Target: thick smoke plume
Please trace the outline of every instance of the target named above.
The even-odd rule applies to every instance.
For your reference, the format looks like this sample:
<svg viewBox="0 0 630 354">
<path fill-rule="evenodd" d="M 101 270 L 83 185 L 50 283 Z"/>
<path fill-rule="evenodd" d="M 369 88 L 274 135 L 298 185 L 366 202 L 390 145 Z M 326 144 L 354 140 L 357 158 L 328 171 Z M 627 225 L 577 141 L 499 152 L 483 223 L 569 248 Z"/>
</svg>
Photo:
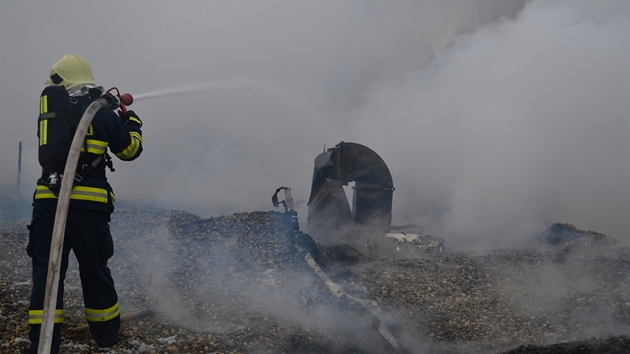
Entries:
<svg viewBox="0 0 630 354">
<path fill-rule="evenodd" d="M 380 154 L 395 177 L 394 222 L 421 224 L 429 234 L 447 238 L 451 249 L 510 247 L 553 222 L 566 222 L 624 239 L 628 237 L 630 161 L 629 141 L 628 8 L 626 1 L 515 1 L 486 0 L 466 2 L 454 1 L 377 4 L 344 2 L 223 4 L 201 2 L 155 5 L 152 1 L 110 16 L 80 2 L 38 6 L 16 2 L 2 4 L 2 116 L 1 183 L 3 196 L 14 196 L 18 142 L 24 141 L 21 192 L 28 196 L 39 173 L 36 155 L 36 101 L 51 65 L 64 54 L 78 52 L 92 63 L 97 84 L 135 94 L 138 99 L 131 108 L 144 120 L 145 153 L 134 163 L 118 162 L 110 180 L 121 203 L 183 209 L 203 216 L 271 209 L 270 197 L 277 186 L 291 186 L 296 201 L 308 199 L 314 156 L 342 140 L 364 144 Z M 124 29 L 124 39 L 114 49 L 93 40 L 93 31 L 74 31 L 81 28 Z M 74 27 L 38 20 L 71 12 L 78 15 Z M 297 206 L 302 219 L 307 216 L 304 202 Z M 76 39 L 65 45 L 57 40 L 65 36 Z"/>
</svg>

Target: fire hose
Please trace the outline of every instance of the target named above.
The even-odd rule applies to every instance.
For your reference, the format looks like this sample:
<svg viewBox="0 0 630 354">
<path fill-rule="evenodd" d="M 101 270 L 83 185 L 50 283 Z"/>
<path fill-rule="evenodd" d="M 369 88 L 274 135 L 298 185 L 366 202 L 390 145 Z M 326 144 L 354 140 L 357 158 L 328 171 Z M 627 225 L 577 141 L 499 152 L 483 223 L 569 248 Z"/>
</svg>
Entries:
<svg viewBox="0 0 630 354">
<path fill-rule="evenodd" d="M 74 179 L 70 177 L 75 175 L 81 148 L 88 129 L 96 113 L 103 107 L 112 109 L 119 108 L 126 114 L 126 105 L 133 103 L 133 97 L 129 94 L 121 95 L 117 88 L 113 86 L 105 95 L 91 103 L 81 117 L 71 144 L 70 149 L 64 171 L 60 189 L 56 211 L 49 256 L 48 272 L 46 284 L 42 322 L 38 348 L 38 354 L 48 354 L 51 350 L 54 322 L 60 276 L 61 262 L 68 208 Z M 108 93 L 113 90 L 117 90 L 117 96 Z"/>
<path fill-rule="evenodd" d="M 366 300 L 355 297 L 349 294 L 339 285 L 332 281 L 320 266 L 318 260 L 323 258 L 322 253 L 317 244 L 310 236 L 299 231 L 297 214 L 294 210 L 291 188 L 287 187 L 279 187 L 272 197 L 272 202 L 275 208 L 281 205 L 285 206 L 285 211 L 291 214 L 293 232 L 296 239 L 296 245 L 302 250 L 306 251 L 305 260 L 311 268 L 324 282 L 333 296 L 338 300 L 343 300 L 360 306 L 352 306 L 353 310 L 367 321 L 397 354 L 407 354 L 408 352 L 390 331 L 383 323 L 380 318 L 380 309 L 377 303 L 371 300 Z M 278 198 L 277 194 L 284 189 L 285 193 L 285 201 L 278 202 Z"/>
</svg>

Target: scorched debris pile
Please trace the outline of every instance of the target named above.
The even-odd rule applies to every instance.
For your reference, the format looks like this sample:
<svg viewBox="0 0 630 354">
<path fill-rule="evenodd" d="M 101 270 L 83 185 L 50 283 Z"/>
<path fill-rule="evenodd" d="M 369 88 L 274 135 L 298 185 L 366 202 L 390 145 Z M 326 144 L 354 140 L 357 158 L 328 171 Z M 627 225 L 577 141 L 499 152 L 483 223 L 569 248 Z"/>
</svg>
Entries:
<svg viewBox="0 0 630 354">
<path fill-rule="evenodd" d="M 366 255 L 345 244 L 320 245 L 320 264 L 327 275 L 347 293 L 339 300 L 305 260 L 306 250 L 296 245 L 289 213 L 265 212 L 244 213 L 205 219 L 183 212 L 135 212 L 116 212 L 111 223 L 117 251 L 110 264 L 119 290 L 122 314 L 150 308 L 150 316 L 123 323 L 119 343 L 112 349 L 118 353 L 382 353 L 390 352 L 429 353 L 535 353 L 576 353 L 583 348 L 598 350 L 608 348 L 610 352 L 628 350 L 630 321 L 630 250 L 601 234 L 574 230 L 574 237 L 550 244 L 541 251 L 508 251 L 482 255 L 450 254 L 417 258 L 389 258 Z M 14 353 L 24 346 L 28 328 L 27 324 L 30 262 L 24 251 L 27 234 L 26 221 L 12 221 L 1 224 L 0 299 L 0 353 Z M 80 286 L 76 261 L 72 260 L 66 283 L 66 321 L 63 331 L 84 325 Z M 397 350 L 377 332 L 378 323 L 368 321 L 364 311 L 350 297 L 374 301 L 380 320 L 400 345 Z M 92 349 L 89 333 L 65 334 L 63 353 L 90 353 Z"/>
</svg>

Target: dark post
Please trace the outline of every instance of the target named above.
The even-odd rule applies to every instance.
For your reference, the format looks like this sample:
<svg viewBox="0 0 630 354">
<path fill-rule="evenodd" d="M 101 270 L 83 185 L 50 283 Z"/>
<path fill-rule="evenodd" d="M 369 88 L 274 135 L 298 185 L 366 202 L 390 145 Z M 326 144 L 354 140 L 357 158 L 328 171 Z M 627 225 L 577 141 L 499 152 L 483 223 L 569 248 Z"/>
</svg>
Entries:
<svg viewBox="0 0 630 354">
<path fill-rule="evenodd" d="M 18 166 L 17 185 L 17 190 L 18 196 L 20 196 L 20 192 L 21 174 L 21 161 L 22 147 L 22 143 L 20 140 L 19 145 L 19 151 Z"/>
</svg>

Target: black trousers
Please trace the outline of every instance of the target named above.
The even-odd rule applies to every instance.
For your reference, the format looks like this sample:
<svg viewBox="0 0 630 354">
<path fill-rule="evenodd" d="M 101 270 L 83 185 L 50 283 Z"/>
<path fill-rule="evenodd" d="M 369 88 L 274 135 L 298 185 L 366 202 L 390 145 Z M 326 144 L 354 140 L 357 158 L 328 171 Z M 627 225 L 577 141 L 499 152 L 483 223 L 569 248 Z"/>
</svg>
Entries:
<svg viewBox="0 0 630 354">
<path fill-rule="evenodd" d="M 86 314 L 92 336 L 100 347 L 111 347 L 116 341 L 120 326 L 120 316 L 118 310 L 118 299 L 113 280 L 107 262 L 114 252 L 113 242 L 109 229 L 109 212 L 105 211 L 74 208 L 69 208 L 64 239 L 59 287 L 56 306 L 58 314 L 63 308 L 64 281 L 68 265 L 69 250 L 73 250 L 78 261 Z M 56 207 L 52 206 L 35 206 L 33 210 L 32 222 L 29 227 L 30 233 L 27 253 L 32 259 L 32 277 L 33 285 L 30 302 L 29 315 L 31 348 L 37 348 L 42 323 L 30 314 L 36 314 L 43 309 L 49 258 Z M 58 353 L 61 342 L 61 324 L 55 323 L 53 332 L 52 353 Z"/>
</svg>

